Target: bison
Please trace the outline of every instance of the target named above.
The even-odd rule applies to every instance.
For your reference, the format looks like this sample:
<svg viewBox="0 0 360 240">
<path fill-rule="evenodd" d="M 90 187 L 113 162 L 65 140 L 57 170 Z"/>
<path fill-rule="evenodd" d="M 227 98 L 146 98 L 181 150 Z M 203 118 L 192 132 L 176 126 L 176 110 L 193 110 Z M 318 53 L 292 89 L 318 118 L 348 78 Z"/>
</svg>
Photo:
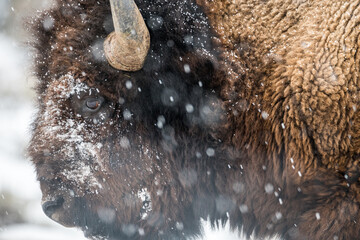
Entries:
<svg viewBox="0 0 360 240">
<path fill-rule="evenodd" d="M 64 226 L 81 228 L 88 237 L 94 239 L 188 239 L 201 235 L 200 218 L 209 219 L 214 227 L 229 222 L 232 229 L 261 237 L 278 235 L 283 239 L 360 239 L 360 184 L 359 180 L 360 126 L 359 101 L 360 75 L 360 2 L 351 0 L 332 1 L 328 0 L 129 0 L 57 0 L 54 7 L 33 20 L 34 46 L 36 50 L 34 71 L 37 77 L 38 112 L 34 123 L 29 155 L 35 166 L 43 195 L 42 206 L 47 216 Z"/>
</svg>

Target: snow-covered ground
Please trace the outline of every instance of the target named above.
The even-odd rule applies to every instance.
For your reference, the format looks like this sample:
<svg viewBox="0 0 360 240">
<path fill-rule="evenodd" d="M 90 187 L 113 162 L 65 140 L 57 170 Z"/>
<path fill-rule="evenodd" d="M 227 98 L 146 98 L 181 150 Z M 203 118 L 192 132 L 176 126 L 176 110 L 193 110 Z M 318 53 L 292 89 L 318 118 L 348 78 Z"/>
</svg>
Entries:
<svg viewBox="0 0 360 240">
<path fill-rule="evenodd" d="M 29 140 L 30 124 L 35 113 L 34 98 L 31 88 L 35 80 L 31 75 L 29 68 L 30 59 L 26 48 L 17 40 L 25 35 L 13 33 L 13 29 L 21 29 L 20 20 L 15 15 L 25 11 L 19 7 L 29 4 L 39 3 L 39 7 L 45 7 L 47 1 L 37 0 L 0 0 L 0 51 L 1 55 L 0 62 L 0 240 L 85 240 L 81 231 L 74 229 L 68 229 L 53 222 L 44 215 L 40 206 L 41 193 L 38 183 L 35 178 L 34 168 L 26 158 L 25 150 Z M 211 230 L 209 224 L 204 221 L 205 236 L 201 239 L 208 240 L 217 239 L 230 240 L 240 239 L 238 235 L 229 231 L 229 227 L 217 231 Z M 8 23 L 12 20 L 16 24 Z"/>
</svg>

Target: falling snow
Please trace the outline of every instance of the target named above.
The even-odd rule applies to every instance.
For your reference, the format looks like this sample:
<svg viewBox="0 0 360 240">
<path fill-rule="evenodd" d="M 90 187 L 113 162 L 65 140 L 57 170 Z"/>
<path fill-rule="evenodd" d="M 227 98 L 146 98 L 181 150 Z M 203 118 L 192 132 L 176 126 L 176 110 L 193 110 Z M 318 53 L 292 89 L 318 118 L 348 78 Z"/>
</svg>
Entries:
<svg viewBox="0 0 360 240">
<path fill-rule="evenodd" d="M 213 148 L 209 148 L 206 150 L 206 154 L 210 157 L 213 157 L 215 154 L 215 150 Z"/>
<path fill-rule="evenodd" d="M 147 190 L 147 188 L 142 188 L 144 189 L 139 190 L 137 194 L 138 198 L 142 201 L 143 204 L 142 209 L 145 210 L 141 213 L 141 217 L 142 219 L 146 219 L 148 216 L 148 215 L 152 210 L 152 205 L 150 193 Z"/>
</svg>

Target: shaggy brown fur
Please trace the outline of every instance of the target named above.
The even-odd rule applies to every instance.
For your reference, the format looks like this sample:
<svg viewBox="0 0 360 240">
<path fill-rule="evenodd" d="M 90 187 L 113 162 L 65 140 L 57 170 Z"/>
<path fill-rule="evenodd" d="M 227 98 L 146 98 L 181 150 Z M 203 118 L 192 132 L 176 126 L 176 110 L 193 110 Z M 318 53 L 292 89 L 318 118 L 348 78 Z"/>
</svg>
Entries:
<svg viewBox="0 0 360 240">
<path fill-rule="evenodd" d="M 359 88 L 359 59 L 358 46 L 360 1 L 246 0 L 225 1 L 199 0 L 176 1 L 144 0 L 136 1 L 150 30 L 151 38 L 151 49 L 143 70 L 134 73 L 120 72 L 110 67 L 102 56 L 101 43 L 112 29 L 108 0 L 59 0 L 55 9 L 45 13 L 34 23 L 37 49 L 36 70 L 38 78 L 39 110 L 29 151 L 37 170 L 45 202 L 60 202 L 49 216 L 64 225 L 81 227 L 89 237 L 104 237 L 110 239 L 181 239 L 200 234 L 199 218 L 210 218 L 212 223 L 229 221 L 234 231 L 243 228 L 248 235 L 254 232 L 259 237 L 277 234 L 284 239 L 360 239 L 359 212 L 360 195 L 358 158 L 360 149 Z M 101 99 L 101 107 L 91 112 L 86 105 L 88 99 Z"/>
</svg>

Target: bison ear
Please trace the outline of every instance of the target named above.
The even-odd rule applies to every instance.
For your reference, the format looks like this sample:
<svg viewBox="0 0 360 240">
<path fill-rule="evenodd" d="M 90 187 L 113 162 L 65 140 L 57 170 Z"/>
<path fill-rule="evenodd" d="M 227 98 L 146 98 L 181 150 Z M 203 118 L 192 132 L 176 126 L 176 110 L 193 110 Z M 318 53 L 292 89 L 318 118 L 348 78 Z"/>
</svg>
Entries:
<svg viewBox="0 0 360 240">
<path fill-rule="evenodd" d="M 105 55 L 110 65 L 118 70 L 129 71 L 137 71 L 142 68 L 150 47 L 150 35 L 143 18 L 134 1 L 135 0 L 110 0 L 111 8 L 115 31 L 110 34 L 106 39 L 104 43 L 104 47 Z"/>
</svg>

